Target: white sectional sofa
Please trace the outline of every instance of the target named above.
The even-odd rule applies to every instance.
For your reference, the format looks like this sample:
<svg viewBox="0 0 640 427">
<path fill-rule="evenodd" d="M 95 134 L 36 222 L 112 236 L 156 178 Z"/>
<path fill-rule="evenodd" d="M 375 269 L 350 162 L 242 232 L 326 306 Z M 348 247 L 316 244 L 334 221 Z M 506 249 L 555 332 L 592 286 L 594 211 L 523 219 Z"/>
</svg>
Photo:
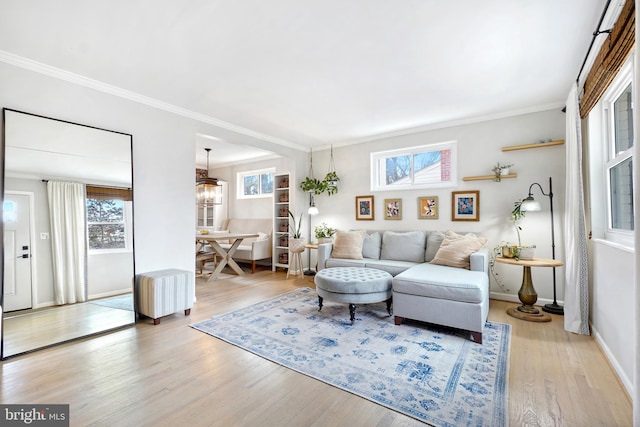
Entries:
<svg viewBox="0 0 640 427">
<path fill-rule="evenodd" d="M 471 338 L 477 343 L 482 343 L 482 332 L 487 318 L 489 306 L 489 250 L 483 247 L 487 240 L 470 233 L 462 233 L 431 231 L 393 231 L 359 230 L 361 231 L 337 232 L 334 243 L 320 244 L 318 248 L 318 270 L 335 267 L 363 267 L 384 270 L 393 275 L 393 310 L 396 325 L 400 325 L 405 318 L 471 331 Z M 362 237 L 361 253 L 357 254 L 358 232 Z M 341 236 L 347 236 L 347 251 L 342 246 Z"/>
</svg>

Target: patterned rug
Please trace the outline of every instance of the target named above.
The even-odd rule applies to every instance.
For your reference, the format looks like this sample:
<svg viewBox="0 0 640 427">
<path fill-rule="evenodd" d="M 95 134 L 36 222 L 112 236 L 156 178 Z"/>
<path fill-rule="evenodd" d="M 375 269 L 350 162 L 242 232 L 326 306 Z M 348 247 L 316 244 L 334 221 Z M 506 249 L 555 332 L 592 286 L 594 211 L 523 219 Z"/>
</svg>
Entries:
<svg viewBox="0 0 640 427">
<path fill-rule="evenodd" d="M 133 293 L 128 294 L 96 300 L 90 301 L 93 304 L 99 305 L 111 308 L 119 309 L 123 310 L 134 311 L 133 302 Z"/>
<path fill-rule="evenodd" d="M 314 289 L 303 288 L 260 303 L 191 325 L 194 328 L 289 368 L 435 426 L 504 426 L 508 424 L 507 386 L 511 325 L 486 322 L 482 346 L 471 341 L 464 332 L 417 322 L 395 326 L 387 312 L 385 303 L 357 306 L 355 325 L 351 325 L 347 305 L 325 301 L 322 311 L 318 312 L 318 300 Z"/>
</svg>

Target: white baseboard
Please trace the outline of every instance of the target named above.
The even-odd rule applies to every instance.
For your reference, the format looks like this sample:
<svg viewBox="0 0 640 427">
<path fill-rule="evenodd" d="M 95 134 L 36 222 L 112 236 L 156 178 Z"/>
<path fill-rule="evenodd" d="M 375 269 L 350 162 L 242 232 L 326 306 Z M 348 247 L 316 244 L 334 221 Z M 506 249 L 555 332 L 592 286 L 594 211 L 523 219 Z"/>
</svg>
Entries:
<svg viewBox="0 0 640 427">
<path fill-rule="evenodd" d="M 590 322 L 592 334 L 596 342 L 612 367 L 626 391 L 629 397 L 633 396 L 633 382 L 625 375 L 624 371 L 621 367 L 617 360 L 606 344 L 602 337 Z"/>
</svg>

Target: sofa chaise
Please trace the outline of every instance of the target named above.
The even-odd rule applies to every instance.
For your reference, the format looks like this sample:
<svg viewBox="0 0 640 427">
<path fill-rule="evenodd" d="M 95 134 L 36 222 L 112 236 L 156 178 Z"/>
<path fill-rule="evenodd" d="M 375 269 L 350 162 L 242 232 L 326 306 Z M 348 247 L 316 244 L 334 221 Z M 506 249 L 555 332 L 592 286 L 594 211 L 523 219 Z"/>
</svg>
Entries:
<svg viewBox="0 0 640 427">
<path fill-rule="evenodd" d="M 357 230 L 345 232 L 338 230 L 333 243 L 319 244 L 318 249 L 318 270 L 335 267 L 365 267 L 386 271 L 393 276 L 392 286 L 393 310 L 396 325 L 400 325 L 406 318 L 470 331 L 472 340 L 478 343 L 482 343 L 482 333 L 489 311 L 489 250 L 485 248 L 486 240 L 471 233 L 459 234 L 452 231 L 411 231 L 401 232 L 395 231 Z"/>
</svg>

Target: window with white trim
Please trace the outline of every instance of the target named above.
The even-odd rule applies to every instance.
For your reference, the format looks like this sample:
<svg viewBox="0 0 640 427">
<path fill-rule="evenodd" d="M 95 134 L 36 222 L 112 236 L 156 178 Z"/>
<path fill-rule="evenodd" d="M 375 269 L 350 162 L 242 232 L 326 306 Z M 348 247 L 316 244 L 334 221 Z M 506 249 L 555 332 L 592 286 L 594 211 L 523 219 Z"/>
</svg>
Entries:
<svg viewBox="0 0 640 427">
<path fill-rule="evenodd" d="M 237 175 L 237 199 L 251 198 L 271 197 L 273 193 L 273 181 L 274 169 L 265 169 L 263 170 L 259 170 L 240 172 Z"/>
<path fill-rule="evenodd" d="M 457 170 L 456 166 L 457 154 L 457 141 L 446 142 L 386 151 L 371 153 L 371 191 L 378 191 L 421 188 L 438 188 L 455 186 L 457 179 Z"/>
<path fill-rule="evenodd" d="M 635 101 L 633 75 L 634 66 L 632 57 L 621 69 L 589 115 L 589 148 L 591 177 L 592 221 L 593 237 L 630 247 L 634 247 L 634 217 L 633 158 L 635 153 L 633 112 Z"/>
<path fill-rule="evenodd" d="M 632 233 L 634 229 L 633 172 L 634 137 L 633 126 L 633 88 L 631 72 L 627 71 L 618 77 L 605 96 L 604 108 L 608 132 L 607 145 L 607 157 L 605 165 L 607 178 L 608 200 L 608 232 L 623 233 Z"/>
</svg>

